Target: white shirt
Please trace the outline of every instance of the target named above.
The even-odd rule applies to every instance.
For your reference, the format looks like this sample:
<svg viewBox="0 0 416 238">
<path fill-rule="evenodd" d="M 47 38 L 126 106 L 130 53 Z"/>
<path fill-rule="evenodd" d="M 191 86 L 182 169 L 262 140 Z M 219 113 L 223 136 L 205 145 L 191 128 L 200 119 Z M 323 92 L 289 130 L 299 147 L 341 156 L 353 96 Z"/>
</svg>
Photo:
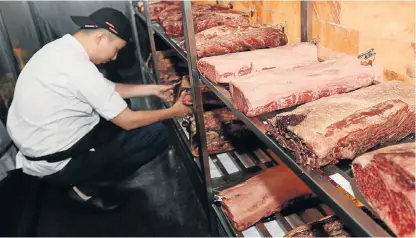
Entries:
<svg viewBox="0 0 416 238">
<path fill-rule="evenodd" d="M 13 100 L 8 113 L 7 125 L 8 133 L 20 151 L 16 158 L 16 168 L 22 168 L 25 173 L 36 176 L 44 176 L 52 174 L 62 169 L 71 159 L 53 163 L 45 161 L 28 161 L 23 154 L 32 157 L 37 157 L 54 153 L 68 149 L 91 130 L 99 121 L 99 115 L 108 120 L 112 119 L 126 108 L 127 104 L 115 90 L 115 84 L 104 78 L 97 68 L 89 59 L 88 55 L 82 45 L 72 35 L 66 35 L 46 45 L 32 57 L 22 71 L 17 81 Z"/>
</svg>

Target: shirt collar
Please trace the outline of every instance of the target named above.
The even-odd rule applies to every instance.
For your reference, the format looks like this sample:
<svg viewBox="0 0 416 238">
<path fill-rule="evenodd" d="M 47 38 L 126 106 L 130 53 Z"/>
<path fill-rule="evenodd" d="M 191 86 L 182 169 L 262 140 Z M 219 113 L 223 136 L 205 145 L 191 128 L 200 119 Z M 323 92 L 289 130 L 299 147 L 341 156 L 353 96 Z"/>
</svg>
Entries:
<svg viewBox="0 0 416 238">
<path fill-rule="evenodd" d="M 69 34 L 67 34 L 62 37 L 62 38 L 73 46 L 77 51 L 83 55 L 83 57 L 84 57 L 89 60 L 89 56 L 86 51 L 84 47 L 81 44 L 76 38 Z"/>
</svg>

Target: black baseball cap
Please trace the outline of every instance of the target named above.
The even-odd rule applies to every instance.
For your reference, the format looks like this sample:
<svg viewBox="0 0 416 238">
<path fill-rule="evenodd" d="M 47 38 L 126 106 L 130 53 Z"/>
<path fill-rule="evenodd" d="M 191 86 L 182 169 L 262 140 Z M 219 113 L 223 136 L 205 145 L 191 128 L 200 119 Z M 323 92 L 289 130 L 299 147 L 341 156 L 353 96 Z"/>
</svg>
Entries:
<svg viewBox="0 0 416 238">
<path fill-rule="evenodd" d="M 88 16 L 71 16 L 72 21 L 83 29 L 96 29 L 101 28 L 105 29 L 109 31 L 115 35 L 126 41 L 128 41 L 132 34 L 131 31 L 131 26 L 129 21 L 125 15 L 119 11 L 112 8 L 102 8 Z"/>
</svg>

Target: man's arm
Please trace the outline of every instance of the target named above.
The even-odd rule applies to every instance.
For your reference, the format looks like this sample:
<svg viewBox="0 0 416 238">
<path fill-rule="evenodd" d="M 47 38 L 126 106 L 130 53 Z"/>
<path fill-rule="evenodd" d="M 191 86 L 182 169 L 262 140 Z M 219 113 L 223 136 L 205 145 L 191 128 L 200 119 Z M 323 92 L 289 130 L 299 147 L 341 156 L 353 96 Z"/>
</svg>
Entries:
<svg viewBox="0 0 416 238">
<path fill-rule="evenodd" d="M 113 123 L 126 130 L 129 130 L 149 125 L 154 123 L 160 121 L 171 118 L 178 117 L 183 117 L 192 112 L 191 108 L 184 105 L 182 101 L 186 94 L 183 92 L 177 102 L 171 107 L 167 109 L 156 110 L 142 111 L 133 111 L 128 108 L 126 108 L 119 114 L 111 120 Z"/>
<path fill-rule="evenodd" d="M 126 84 L 116 83 L 115 86 L 115 91 L 117 91 L 120 95 L 124 99 L 136 97 L 150 96 L 155 94 L 156 88 L 157 85 L 150 85 L 130 84 Z"/>
<path fill-rule="evenodd" d="M 165 120 L 174 117 L 175 112 L 171 108 L 158 110 L 140 111 L 133 111 L 126 107 L 121 113 L 111 120 L 113 123 L 126 130 L 129 130 L 149 125 L 159 121 Z"/>
</svg>

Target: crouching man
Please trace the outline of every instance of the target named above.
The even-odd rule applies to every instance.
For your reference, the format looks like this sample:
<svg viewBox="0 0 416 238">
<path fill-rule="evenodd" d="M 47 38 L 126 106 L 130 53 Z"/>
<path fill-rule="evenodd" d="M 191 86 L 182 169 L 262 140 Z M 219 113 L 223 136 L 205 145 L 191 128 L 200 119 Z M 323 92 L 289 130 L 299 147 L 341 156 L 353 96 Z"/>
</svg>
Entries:
<svg viewBox="0 0 416 238">
<path fill-rule="evenodd" d="M 14 97 L 8 115 L 7 126 L 9 134 L 19 150 L 16 160 L 18 168 L 22 168 L 24 173 L 39 177 L 48 182 L 70 185 L 70 197 L 82 203 L 104 210 L 112 210 L 119 206 L 119 201 L 100 196 L 98 192 L 99 183 L 121 181 L 132 174 L 140 167 L 154 158 L 167 148 L 167 131 L 161 121 L 176 117 L 183 117 L 191 112 L 190 108 L 182 104 L 181 98 L 169 109 L 145 111 L 131 111 L 123 99 L 154 95 L 164 99 L 171 97 L 173 86 L 155 85 L 128 85 L 109 82 L 98 70 L 95 64 L 101 64 L 117 58 L 117 52 L 125 46 L 131 35 L 131 27 L 127 18 L 119 11 L 109 8 L 103 8 L 86 17 L 72 17 L 72 19 L 81 29 L 73 35 L 68 34 L 46 45 L 33 56 L 22 71 L 17 81 Z"/>
</svg>

